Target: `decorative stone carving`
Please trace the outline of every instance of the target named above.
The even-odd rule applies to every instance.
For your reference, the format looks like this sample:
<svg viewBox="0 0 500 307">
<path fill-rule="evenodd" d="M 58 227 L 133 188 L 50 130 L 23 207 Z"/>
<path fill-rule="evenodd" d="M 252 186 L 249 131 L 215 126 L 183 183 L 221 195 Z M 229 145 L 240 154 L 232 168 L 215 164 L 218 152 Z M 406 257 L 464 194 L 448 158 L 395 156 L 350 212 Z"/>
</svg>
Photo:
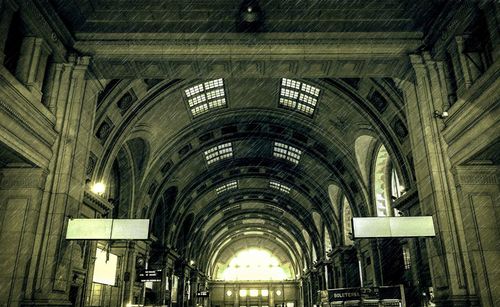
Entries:
<svg viewBox="0 0 500 307">
<path fill-rule="evenodd" d="M 157 187 L 157 183 L 156 181 L 151 184 L 149 189 L 148 190 L 148 194 L 151 195 L 156 191 Z"/>
<path fill-rule="evenodd" d="M 91 152 L 90 152 L 87 164 L 86 173 L 87 177 L 92 177 L 92 174 L 96 164 L 97 160 L 97 156 Z"/>
<path fill-rule="evenodd" d="M 401 141 L 405 139 L 408 134 L 408 131 L 404 123 L 399 118 L 395 118 L 392 123 L 392 125 L 391 125 L 394 130 L 396 134 L 400 139 Z"/>
<path fill-rule="evenodd" d="M 371 103 L 380 113 L 384 113 L 384 112 L 386 109 L 388 104 L 386 99 L 377 91 L 375 89 L 370 95 L 368 99 Z"/>
<path fill-rule="evenodd" d="M 137 99 L 137 98 L 133 91 L 132 90 L 123 95 L 117 103 L 118 108 L 120 108 L 121 112 L 124 113 L 128 110 Z"/>
<path fill-rule="evenodd" d="M 465 185 L 492 185 L 499 184 L 498 177 L 498 171 L 496 167 L 487 165 L 486 166 L 472 165 L 470 166 L 461 166 L 457 167 L 457 171 L 460 184 Z"/>
<path fill-rule="evenodd" d="M 113 127 L 113 125 L 110 119 L 109 118 L 105 118 L 107 119 L 103 122 L 101 124 L 97 131 L 96 135 L 99 140 L 103 143 L 105 142 L 111 131 Z"/>
<path fill-rule="evenodd" d="M 160 83 L 163 80 L 161 79 L 145 79 L 144 82 L 146 83 L 147 87 L 148 90 Z"/>
<path fill-rule="evenodd" d="M 172 161 L 168 161 L 161 169 L 161 172 L 164 174 L 166 174 L 170 169 L 173 165 Z"/>
</svg>

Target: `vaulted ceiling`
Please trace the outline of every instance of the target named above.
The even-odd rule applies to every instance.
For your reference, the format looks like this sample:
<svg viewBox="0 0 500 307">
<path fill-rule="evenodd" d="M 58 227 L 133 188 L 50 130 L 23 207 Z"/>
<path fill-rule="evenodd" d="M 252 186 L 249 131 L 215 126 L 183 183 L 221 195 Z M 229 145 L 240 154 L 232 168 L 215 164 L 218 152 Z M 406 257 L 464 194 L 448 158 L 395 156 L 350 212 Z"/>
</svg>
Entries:
<svg viewBox="0 0 500 307">
<path fill-rule="evenodd" d="M 356 140 L 373 139 L 386 146 L 399 164 L 398 168 L 407 184 L 411 187 L 411 173 L 408 159 L 408 140 L 401 96 L 394 83 L 381 79 L 297 79 L 320 90 L 315 110 L 311 115 L 280 105 L 282 79 L 229 78 L 222 80 L 227 104 L 194 117 L 185 91 L 208 80 L 166 80 L 162 81 L 128 80 L 110 82 L 99 102 L 95 128 L 97 140 L 92 151 L 100 157 L 95 178 L 109 178 L 113 159 L 124 159 L 120 153 L 125 145 L 141 177 L 135 188 L 135 199 L 145 203 L 144 211 L 139 213 L 154 218 L 162 214 L 167 230 L 165 242 L 187 257 L 195 259 L 213 273 L 222 263 L 209 257 L 221 256 L 228 242 L 251 232 L 253 239 L 278 242 L 281 252 L 285 250 L 294 272 L 305 270 L 304 264 L 313 262 L 313 249 L 321 257 L 325 251 L 323 236 L 327 235 L 335 245 L 341 244 L 339 211 L 340 201 L 332 204 L 328 190 L 331 184 L 338 186 L 349 199 L 357 215 L 369 215 L 372 209 L 372 196 L 367 178 L 362 176 L 370 167 L 369 160 L 361 166 L 357 161 Z M 207 151 L 227 143 L 232 152 L 229 157 L 208 163 Z M 276 155 L 276 143 L 291 146 L 301 152 L 296 160 Z M 104 137 L 100 134 L 105 125 L 111 131 Z M 325 225 L 328 233 L 322 233 Z"/>
<path fill-rule="evenodd" d="M 405 77 L 409 67 L 407 55 L 424 44 L 426 32 L 442 2 L 427 1 L 261 1 L 262 23 L 256 31 L 241 31 L 241 5 L 234 1 L 119 1 L 101 0 L 71 1 L 52 0 L 51 3 L 71 34 L 74 49 L 81 54 L 91 56 L 91 70 L 105 88 L 97 99 L 94 138 L 90 158 L 96 166 L 91 178 L 111 181 L 115 171 L 125 180 L 123 168 L 130 167 L 134 183 L 120 193 L 129 193 L 128 200 L 134 202 L 134 216 L 148 217 L 165 226 L 166 234 L 160 239 L 188 259 L 195 259 L 204 271 L 212 275 L 237 246 L 260 246 L 266 243 L 298 273 L 324 254 L 324 226 L 334 246 L 341 244 L 340 196 L 346 195 L 356 215 L 370 215 L 373 210 L 373 193 L 370 187 L 371 154 L 376 146 L 385 145 L 407 187 L 413 186 L 412 163 L 404 107 L 404 98 L 398 83 Z M 314 111 L 309 113 L 281 105 L 283 78 L 288 78 L 319 90 Z M 195 115 L 187 90 L 220 77 L 223 81 L 225 104 Z M 230 156 L 212 163 L 206 158 L 212 148 L 225 144 L 231 148 Z M 300 153 L 297 162 L 275 154 L 277 143 L 292 147 Z M 339 200 L 332 202 L 329 193 L 333 184 L 337 187 Z"/>
</svg>

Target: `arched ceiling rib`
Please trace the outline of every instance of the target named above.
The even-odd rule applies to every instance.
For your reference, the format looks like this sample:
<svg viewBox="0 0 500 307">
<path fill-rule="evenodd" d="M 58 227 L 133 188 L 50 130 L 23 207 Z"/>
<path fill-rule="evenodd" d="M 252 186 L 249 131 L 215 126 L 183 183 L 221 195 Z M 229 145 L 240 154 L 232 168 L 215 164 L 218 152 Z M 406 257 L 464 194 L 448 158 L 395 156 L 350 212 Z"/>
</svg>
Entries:
<svg viewBox="0 0 500 307">
<path fill-rule="evenodd" d="M 232 225 L 232 227 L 219 225 L 215 227 L 212 232 L 206 234 L 205 238 L 200 246 L 204 253 L 200 255 L 202 267 L 208 266 L 207 268 L 212 265 L 225 245 L 236 239 L 246 237 L 245 233 L 263 233 L 255 236 L 260 238 L 272 240 L 284 246 L 289 252 L 292 259 L 305 259 L 310 262 L 311 251 L 308 250 L 307 245 L 299 229 L 292 229 L 288 231 L 278 224 L 276 216 L 271 224 L 263 225 L 259 223 L 255 224 L 244 224 Z M 297 273 L 302 269 L 301 263 L 297 261 L 293 263 Z M 205 239 L 210 236 L 213 239 Z"/>
<path fill-rule="evenodd" d="M 289 226 L 295 229 L 306 229 L 315 240 L 320 240 L 320 235 L 313 227 L 311 215 L 302 216 L 297 214 L 292 210 L 271 201 L 259 199 L 252 200 L 247 198 L 246 200 L 227 205 L 223 207 L 219 205 L 214 206 L 211 211 L 203 212 L 195 222 L 196 228 L 194 228 L 191 242 L 196 242 L 198 238 L 204 236 L 208 238 L 212 238 L 208 232 L 216 227 L 230 223 L 234 223 L 243 219 L 248 219 L 253 218 L 261 220 L 262 222 L 261 228 L 265 228 L 267 225 L 265 217 L 272 216 L 279 220 L 279 224 L 290 232 Z M 242 220 L 242 226 L 247 222 Z M 315 244 L 321 244 L 320 241 Z"/>
</svg>

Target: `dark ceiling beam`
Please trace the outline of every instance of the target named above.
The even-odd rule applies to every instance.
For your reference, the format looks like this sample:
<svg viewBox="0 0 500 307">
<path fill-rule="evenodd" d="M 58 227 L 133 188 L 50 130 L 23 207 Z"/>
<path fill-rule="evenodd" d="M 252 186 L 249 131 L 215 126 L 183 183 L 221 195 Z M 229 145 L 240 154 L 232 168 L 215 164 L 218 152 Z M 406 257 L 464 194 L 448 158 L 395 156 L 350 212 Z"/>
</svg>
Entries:
<svg viewBox="0 0 500 307">
<path fill-rule="evenodd" d="M 82 54 L 91 56 L 93 68 L 101 78 L 110 79 L 145 78 L 181 78 L 185 79 L 221 77 L 287 77 L 316 78 L 357 77 L 361 75 L 369 77 L 402 77 L 409 66 L 407 54 L 415 52 L 422 44 L 422 33 L 405 33 L 291 33 L 261 33 L 258 38 L 249 37 L 244 34 L 217 34 L 213 36 L 203 34 L 203 36 L 161 33 L 146 40 L 142 34 L 140 39 L 123 38 L 118 34 L 99 39 L 94 33 L 87 39 L 80 38 L 74 45 L 75 49 Z"/>
</svg>

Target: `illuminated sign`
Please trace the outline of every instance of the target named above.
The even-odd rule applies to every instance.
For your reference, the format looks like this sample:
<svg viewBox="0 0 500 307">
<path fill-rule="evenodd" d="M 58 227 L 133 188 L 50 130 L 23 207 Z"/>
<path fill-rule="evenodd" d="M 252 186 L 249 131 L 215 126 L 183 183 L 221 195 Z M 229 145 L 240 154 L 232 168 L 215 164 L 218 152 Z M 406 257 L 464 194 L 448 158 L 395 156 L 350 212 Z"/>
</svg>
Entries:
<svg viewBox="0 0 500 307">
<path fill-rule="evenodd" d="M 209 291 L 198 291 L 197 293 L 197 297 L 209 297 Z"/>
<path fill-rule="evenodd" d="M 161 281 L 162 277 L 162 270 L 141 270 L 138 274 L 138 278 L 140 282 L 157 282 Z"/>
<path fill-rule="evenodd" d="M 67 228 L 66 239 L 71 240 L 147 240 L 149 236 L 149 219 L 69 219 Z"/>
<path fill-rule="evenodd" d="M 393 300 L 402 301 L 403 299 L 402 292 L 404 291 L 401 285 L 397 286 L 391 286 L 369 287 L 341 288 L 334 289 L 330 289 L 326 290 L 328 299 L 331 302 L 346 302 L 350 301 L 371 300 Z M 323 293 L 322 295 L 327 295 Z"/>
<path fill-rule="evenodd" d="M 354 238 L 378 238 L 401 237 L 430 237 L 435 236 L 434 226 L 432 216 L 417 216 L 415 217 L 369 217 L 353 218 L 353 234 Z"/>
</svg>

